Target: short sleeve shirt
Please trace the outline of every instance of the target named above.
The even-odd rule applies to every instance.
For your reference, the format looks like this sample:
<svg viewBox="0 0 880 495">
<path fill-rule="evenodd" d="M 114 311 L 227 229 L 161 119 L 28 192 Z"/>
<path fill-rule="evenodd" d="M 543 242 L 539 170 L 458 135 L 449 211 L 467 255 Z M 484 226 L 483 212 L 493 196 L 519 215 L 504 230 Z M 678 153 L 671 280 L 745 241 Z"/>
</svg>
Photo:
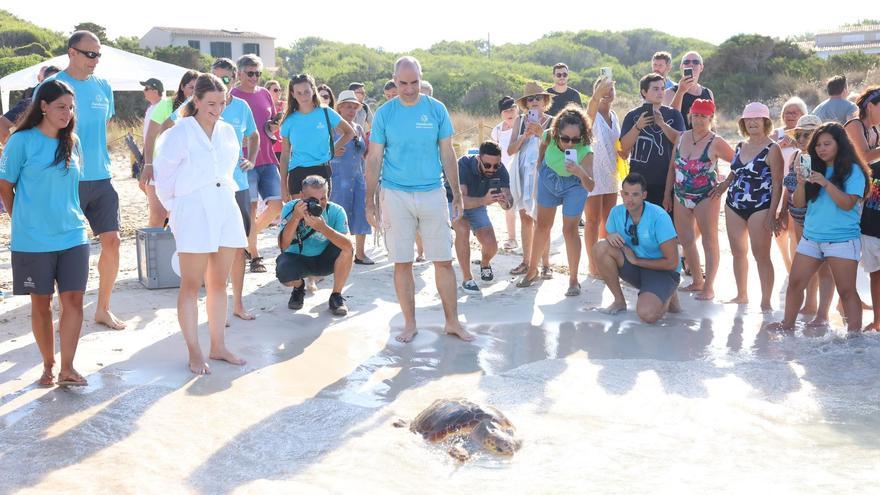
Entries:
<svg viewBox="0 0 880 495">
<path fill-rule="evenodd" d="M 630 171 L 642 174 L 645 178 L 650 188 L 665 187 L 670 160 L 674 152 L 674 143 L 667 138 L 660 127 L 656 125 L 651 125 L 640 131 L 635 143 L 630 153 Z M 682 133 L 685 129 L 684 121 L 681 112 L 667 106 L 662 106 L 660 110 L 665 122 L 673 128 Z M 625 135 L 631 130 L 642 113 L 641 105 L 627 113 L 621 125 L 621 136 Z"/>
<path fill-rule="evenodd" d="M 241 99 L 233 96 L 221 116 L 222 120 L 230 124 L 233 128 L 238 141 L 239 148 L 240 150 L 245 136 L 250 136 L 256 131 L 256 127 L 252 113 L 248 105 Z M 233 172 L 233 177 L 238 187 L 238 191 L 248 189 L 249 185 L 246 173 L 236 166 Z"/>
<path fill-rule="evenodd" d="M 562 177 L 567 177 L 573 175 L 566 170 L 566 157 L 564 151 L 561 150 L 555 141 L 551 140 L 546 148 L 544 158 L 544 164 L 552 170 L 558 175 Z M 588 155 L 592 153 L 592 149 L 590 145 L 582 144 L 577 144 L 574 148 L 577 152 L 577 161 L 578 165 Z M 543 139 L 547 139 L 550 134 L 550 130 L 546 130 L 543 135 Z"/>
<path fill-rule="evenodd" d="M 633 245 L 632 238 L 630 234 L 633 222 L 624 205 L 620 204 L 612 208 L 606 223 L 606 229 L 608 233 L 616 233 L 622 236 L 627 246 L 631 248 L 638 258 L 647 259 L 662 259 L 663 255 L 660 248 L 661 244 L 677 237 L 676 231 L 671 218 L 661 207 L 649 202 L 644 201 L 644 210 L 636 227 L 636 232 L 638 236 L 638 245 Z"/>
<path fill-rule="evenodd" d="M 304 239 L 302 245 L 302 252 L 295 236 L 285 253 L 298 254 L 311 257 L 320 255 L 330 243 L 329 239 L 321 233 L 314 231 L 303 223 L 297 227 L 297 233 L 300 238 Z M 341 234 L 349 233 L 347 217 L 344 209 L 338 204 L 328 201 L 322 217 L 330 228 Z M 281 213 L 282 222 L 279 229 L 284 229 L 292 214 L 293 208 L 302 200 L 296 199 L 285 204 Z M 308 232 L 313 232 L 310 236 Z"/>
<path fill-rule="evenodd" d="M 272 148 L 274 143 L 265 130 L 265 125 L 275 114 L 275 105 L 270 93 L 266 88 L 257 86 L 253 93 L 248 93 L 238 88 L 232 89 L 232 95 L 240 98 L 246 102 L 251 109 L 260 137 L 260 148 L 256 160 L 256 165 L 259 166 L 272 164 L 277 166 L 278 160 Z"/>
<path fill-rule="evenodd" d="M 308 167 L 323 164 L 332 160 L 330 140 L 331 133 L 342 120 L 341 116 L 334 110 L 326 107 L 318 107 L 307 113 L 297 111 L 287 116 L 282 123 L 280 131 L 281 137 L 289 140 L 291 148 L 291 153 L 288 170 L 300 167 Z M 326 125 L 329 121 L 330 128 Z"/>
<path fill-rule="evenodd" d="M 441 102 L 427 95 L 420 95 L 418 102 L 411 106 L 404 105 L 399 98 L 394 98 L 378 109 L 374 117 L 370 141 L 384 146 L 384 153 L 381 180 L 382 187 L 409 192 L 418 192 L 429 191 L 442 187 L 442 166 L 440 156 L 439 142 L 452 136 L 454 131 L 448 111 Z"/>
<path fill-rule="evenodd" d="M 858 108 L 854 103 L 842 98 L 829 98 L 822 102 L 814 109 L 813 114 L 821 118 L 823 122 L 837 122 L 843 125 L 857 112 Z"/>
<path fill-rule="evenodd" d="M 807 211 L 804 226 L 804 237 L 815 242 L 842 242 L 859 238 L 861 234 L 860 222 L 861 212 L 858 202 L 851 210 L 843 210 L 834 201 L 824 188 L 820 188 L 818 196 L 814 200 L 807 202 Z M 858 165 L 854 164 L 851 172 L 844 182 L 843 191 L 847 194 L 863 197 L 866 183 L 866 178 Z M 830 178 L 834 170 L 830 166 L 826 171 L 826 178 Z"/>
<path fill-rule="evenodd" d="M 579 107 L 583 106 L 581 99 L 581 95 L 578 91 L 571 87 L 567 88 L 565 92 L 559 93 L 552 87 L 547 88 L 547 92 L 554 95 L 550 109 L 546 112 L 550 115 L 555 116 L 566 106 L 570 103 L 574 103 Z"/>
<path fill-rule="evenodd" d="M 503 188 L 510 188 L 510 180 L 509 173 L 503 166 L 496 170 L 492 175 L 488 176 L 480 172 L 477 156 L 469 155 L 465 155 L 460 158 L 458 162 L 460 184 L 467 187 L 467 197 L 484 197 L 489 191 L 492 179 L 498 179 L 498 187 Z M 451 190 L 447 184 L 447 198 L 450 202 L 452 197 Z"/>
</svg>

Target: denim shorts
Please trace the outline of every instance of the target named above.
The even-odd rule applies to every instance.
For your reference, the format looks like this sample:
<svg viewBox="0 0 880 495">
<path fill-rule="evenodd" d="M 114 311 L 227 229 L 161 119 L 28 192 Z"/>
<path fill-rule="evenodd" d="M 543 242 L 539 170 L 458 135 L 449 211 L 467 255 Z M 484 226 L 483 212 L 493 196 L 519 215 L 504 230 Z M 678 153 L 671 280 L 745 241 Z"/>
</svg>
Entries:
<svg viewBox="0 0 880 495">
<path fill-rule="evenodd" d="M 247 172 L 251 202 L 258 202 L 261 197 L 263 201 L 276 200 L 281 199 L 281 191 L 280 176 L 277 165 L 273 164 L 266 164 L 264 165 L 259 165 Z"/>
<path fill-rule="evenodd" d="M 585 206 L 588 196 L 588 191 L 583 187 L 579 178 L 573 175 L 566 177 L 561 176 L 546 166 L 541 166 L 537 181 L 537 202 L 539 206 L 547 208 L 555 208 L 562 204 L 562 215 L 568 217 L 579 217 L 583 215 Z"/>
<path fill-rule="evenodd" d="M 798 244 L 796 252 L 800 254 L 821 260 L 831 257 L 842 259 L 852 260 L 858 262 L 861 257 L 861 240 L 860 238 L 839 242 L 818 242 L 802 237 Z"/>
<path fill-rule="evenodd" d="M 470 226 L 470 230 L 474 232 L 484 228 L 491 228 L 492 224 L 488 215 L 487 207 L 485 205 L 476 208 L 464 209 L 462 219 L 467 221 Z M 448 205 L 450 218 L 452 222 L 453 209 L 451 201 Z"/>
</svg>

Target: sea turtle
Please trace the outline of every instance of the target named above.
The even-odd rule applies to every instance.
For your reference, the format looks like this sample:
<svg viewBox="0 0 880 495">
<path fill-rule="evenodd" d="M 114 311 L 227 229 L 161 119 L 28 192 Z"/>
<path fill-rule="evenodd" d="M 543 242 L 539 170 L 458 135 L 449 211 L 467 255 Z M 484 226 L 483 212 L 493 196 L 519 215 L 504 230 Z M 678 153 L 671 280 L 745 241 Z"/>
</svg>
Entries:
<svg viewBox="0 0 880 495">
<path fill-rule="evenodd" d="M 454 458 L 462 462 L 468 460 L 475 451 L 481 447 L 499 456 L 512 456 L 521 446 L 521 441 L 515 438 L 515 429 L 511 422 L 498 410 L 489 406 L 481 406 L 461 398 L 436 400 L 411 422 L 399 420 L 394 423 L 395 428 L 409 426 L 410 431 L 420 434 L 428 443 L 449 443 L 448 453 Z"/>
</svg>

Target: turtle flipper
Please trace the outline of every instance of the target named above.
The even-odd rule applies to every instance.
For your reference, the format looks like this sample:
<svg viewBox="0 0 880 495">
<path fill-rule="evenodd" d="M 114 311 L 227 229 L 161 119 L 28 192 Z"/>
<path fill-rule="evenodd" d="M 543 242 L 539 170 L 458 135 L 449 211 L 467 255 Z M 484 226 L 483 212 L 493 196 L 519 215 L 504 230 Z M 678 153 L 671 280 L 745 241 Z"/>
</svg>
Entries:
<svg viewBox="0 0 880 495">
<path fill-rule="evenodd" d="M 410 423 L 406 420 L 401 418 L 399 418 L 391 424 L 395 427 L 398 428 L 403 428 L 407 427 Z"/>
<path fill-rule="evenodd" d="M 455 442 L 449 447 L 448 451 L 449 455 L 461 463 L 467 462 L 470 458 L 472 454 L 466 447 L 462 442 Z"/>
</svg>

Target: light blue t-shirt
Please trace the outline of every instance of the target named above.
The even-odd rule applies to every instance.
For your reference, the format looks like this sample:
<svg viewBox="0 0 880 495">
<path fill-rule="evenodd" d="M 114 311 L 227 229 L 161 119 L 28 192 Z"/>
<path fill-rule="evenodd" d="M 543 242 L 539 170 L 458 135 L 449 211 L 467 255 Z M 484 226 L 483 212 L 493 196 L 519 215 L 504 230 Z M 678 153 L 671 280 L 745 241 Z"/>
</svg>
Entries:
<svg viewBox="0 0 880 495">
<path fill-rule="evenodd" d="M 11 250 L 21 252 L 52 252 L 65 250 L 88 242 L 84 216 L 79 203 L 79 182 L 81 178 L 81 150 L 78 146 L 74 149 L 68 169 L 64 163 L 55 164 L 55 154 L 60 140 L 48 137 L 35 127 L 12 134 L 0 159 L 0 178 L 15 185 L 15 192 L 11 230 Z"/>
<path fill-rule="evenodd" d="M 54 79 L 62 81 L 70 85 L 74 91 L 75 96 L 76 132 L 80 139 L 83 152 L 83 164 L 82 181 L 91 181 L 102 180 L 111 178 L 110 167 L 110 160 L 107 144 L 107 123 L 115 113 L 113 92 L 108 82 L 93 75 L 82 81 L 73 78 L 65 70 L 47 78 L 44 82 Z"/>
<path fill-rule="evenodd" d="M 624 205 L 620 204 L 612 208 L 606 223 L 606 229 L 608 233 L 616 233 L 622 236 L 626 243 L 633 251 L 638 258 L 647 259 L 662 259 L 663 255 L 660 248 L 661 244 L 678 236 L 671 218 L 661 207 L 645 200 L 643 212 L 637 226 L 638 245 L 634 246 L 630 234 L 630 230 L 634 220 L 628 213 Z"/>
<path fill-rule="evenodd" d="M 236 97 L 231 98 L 220 118 L 231 125 L 235 131 L 239 146 L 241 148 L 245 136 L 250 136 L 257 130 L 252 111 L 245 101 Z M 238 192 L 249 188 L 247 174 L 240 167 L 236 166 L 233 173 L 233 177 L 238 187 Z"/>
<path fill-rule="evenodd" d="M 322 233 L 315 232 L 306 238 L 306 234 L 312 230 L 303 223 L 299 227 L 301 237 L 305 238 L 303 242 L 302 253 L 295 237 L 285 252 L 295 254 L 301 254 L 304 256 L 318 256 L 324 251 L 330 242 Z M 328 201 L 327 206 L 322 214 L 324 220 L 330 228 L 342 234 L 349 233 L 347 218 L 345 211 L 341 206 L 335 203 Z M 301 200 L 297 199 L 286 203 L 282 209 L 281 215 L 282 221 L 279 228 L 283 230 L 289 219 L 293 209 Z"/>
<path fill-rule="evenodd" d="M 420 95 L 419 101 L 414 106 L 406 106 L 397 98 L 392 99 L 378 109 L 373 120 L 370 141 L 385 146 L 381 178 L 381 185 L 386 188 L 410 192 L 430 191 L 443 186 L 439 141 L 452 137 L 454 131 L 448 111 L 442 103 L 430 96 Z"/>
<path fill-rule="evenodd" d="M 820 188 L 818 195 L 814 200 L 808 202 L 803 235 L 807 239 L 816 242 L 842 242 L 860 238 L 861 234 L 860 223 L 861 209 L 858 203 L 848 211 L 842 210 L 833 200 L 824 188 Z M 859 166 L 854 164 L 851 173 L 844 182 L 843 192 L 863 198 L 866 179 Z M 833 167 L 828 167 L 826 171 L 826 178 L 830 178 L 833 172 Z"/>
<path fill-rule="evenodd" d="M 280 129 L 280 137 L 289 139 L 291 150 L 291 154 L 287 170 L 293 170 L 293 168 L 315 166 L 329 162 L 332 158 L 330 142 L 331 131 L 343 120 L 340 115 L 332 109 L 322 107 L 315 109 L 308 113 L 296 112 L 285 118 Z M 331 129 L 326 128 L 328 118 L 330 123 Z"/>
</svg>

